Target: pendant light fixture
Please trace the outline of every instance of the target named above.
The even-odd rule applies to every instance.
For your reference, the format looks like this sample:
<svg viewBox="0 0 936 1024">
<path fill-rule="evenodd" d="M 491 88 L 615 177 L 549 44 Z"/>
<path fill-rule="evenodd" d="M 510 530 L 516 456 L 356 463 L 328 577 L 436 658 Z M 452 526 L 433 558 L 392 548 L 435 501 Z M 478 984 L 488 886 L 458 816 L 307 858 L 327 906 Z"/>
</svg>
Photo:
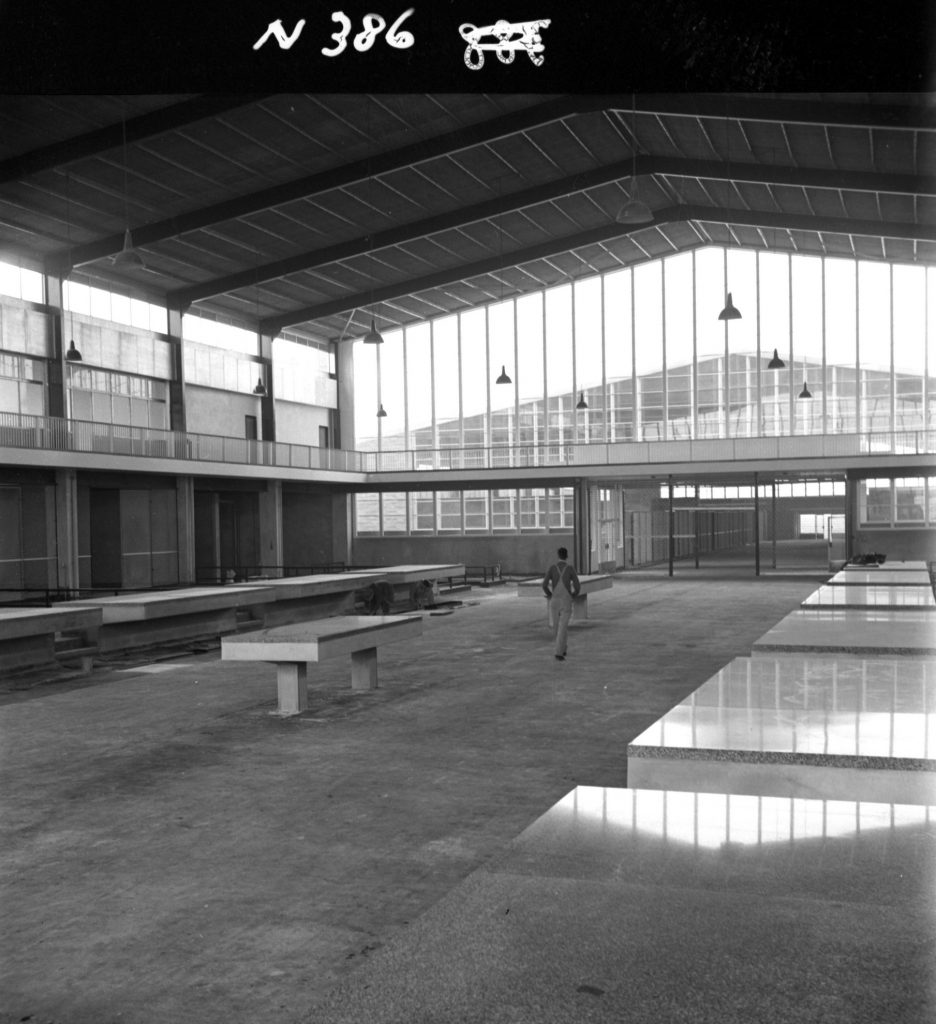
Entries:
<svg viewBox="0 0 936 1024">
<path fill-rule="evenodd" d="M 645 224 L 653 221 L 653 215 L 647 204 L 639 199 L 636 166 L 637 152 L 636 123 L 636 96 L 632 93 L 632 117 L 631 134 L 632 156 L 632 196 L 621 208 L 615 218 L 616 222 L 629 225 Z"/>
<path fill-rule="evenodd" d="M 388 415 L 381 402 L 378 408 L 377 414 L 376 414 L 378 418 L 382 418 Z"/>
<path fill-rule="evenodd" d="M 498 219 L 499 254 L 500 270 L 503 276 L 503 234 L 502 217 L 503 215 L 502 211 Z M 506 371 L 505 364 L 502 364 L 501 374 L 495 379 L 495 384 L 500 385 L 510 385 L 513 383 L 511 378 Z M 503 277 L 499 278 L 500 288 L 500 300 L 503 304 Z M 498 179 L 498 198 L 501 199 L 501 179 Z"/>
<path fill-rule="evenodd" d="M 813 397 L 811 392 L 809 391 L 807 383 L 804 377 L 804 381 L 802 390 L 797 397 L 800 399 L 810 399 Z"/>
<path fill-rule="evenodd" d="M 116 266 L 145 269 L 145 262 L 139 253 L 134 249 L 129 224 L 128 201 L 128 156 L 126 136 L 126 121 L 125 116 L 122 122 L 123 140 L 124 212 L 125 230 L 123 244 L 121 251 L 112 257 L 112 263 Z"/>
<path fill-rule="evenodd" d="M 263 383 L 262 377 L 258 377 L 257 383 L 253 390 L 253 394 L 259 396 L 264 396 L 267 394 L 266 389 Z"/>
<path fill-rule="evenodd" d="M 726 304 L 718 316 L 719 321 L 725 321 L 741 319 L 743 314 L 733 305 L 731 292 L 727 292 Z M 730 188 L 731 183 L 730 160 L 730 142 L 728 134 L 729 117 L 726 109 L 725 127 L 726 143 L 727 176 Z M 731 241 L 735 241 L 730 222 L 727 225 Z M 725 279 L 727 285 L 727 251 L 726 249 L 725 262 Z"/>
<path fill-rule="evenodd" d="M 75 343 L 73 336 L 73 316 L 69 307 L 69 332 L 71 336 L 68 348 L 65 354 L 65 360 L 69 362 L 82 362 L 82 356 Z M 66 170 L 66 232 L 68 251 L 68 265 L 70 274 L 72 257 L 71 253 L 70 224 L 70 178 Z M 64 292 L 65 281 L 62 285 L 62 301 L 64 314 Z"/>
<path fill-rule="evenodd" d="M 584 394 L 585 393 L 581 392 L 579 401 L 576 405 L 576 410 L 584 410 L 588 408 L 588 404 L 584 398 Z"/>
<path fill-rule="evenodd" d="M 771 370 L 776 370 L 784 368 L 786 364 L 779 356 L 777 348 L 775 348 L 772 357 L 766 367 Z"/>
<path fill-rule="evenodd" d="M 374 318 L 372 316 L 370 330 L 365 334 L 362 340 L 367 344 L 382 344 L 384 340 L 381 334 L 377 331 Z"/>
<path fill-rule="evenodd" d="M 718 315 L 718 319 L 723 321 L 741 319 L 742 315 L 738 309 L 733 304 L 730 291 L 727 295 L 726 305 Z"/>
</svg>

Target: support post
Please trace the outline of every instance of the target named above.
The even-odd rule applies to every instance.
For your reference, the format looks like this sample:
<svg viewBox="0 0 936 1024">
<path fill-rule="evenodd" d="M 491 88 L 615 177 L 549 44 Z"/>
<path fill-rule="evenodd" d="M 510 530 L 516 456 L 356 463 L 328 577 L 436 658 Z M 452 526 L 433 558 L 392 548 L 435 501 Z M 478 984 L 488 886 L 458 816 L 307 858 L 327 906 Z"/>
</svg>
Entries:
<svg viewBox="0 0 936 1024">
<path fill-rule="evenodd" d="M 300 663 L 280 663 L 276 664 L 277 678 L 278 708 L 277 713 L 281 715 L 294 715 L 306 709 L 308 705 L 307 688 L 307 665 L 304 661 Z"/>
<path fill-rule="evenodd" d="M 755 576 L 760 576 L 760 538 L 759 515 L 759 492 L 758 473 L 754 472 L 753 476 L 754 482 L 754 536 L 755 558 Z"/>
<path fill-rule="evenodd" d="M 671 578 L 674 574 L 674 546 L 675 538 L 674 533 L 675 529 L 674 518 L 674 492 L 672 476 L 668 476 L 668 555 L 669 563 L 668 574 Z"/>
<path fill-rule="evenodd" d="M 352 652 L 352 691 L 371 690 L 378 688 L 377 661 L 377 647 Z"/>
</svg>

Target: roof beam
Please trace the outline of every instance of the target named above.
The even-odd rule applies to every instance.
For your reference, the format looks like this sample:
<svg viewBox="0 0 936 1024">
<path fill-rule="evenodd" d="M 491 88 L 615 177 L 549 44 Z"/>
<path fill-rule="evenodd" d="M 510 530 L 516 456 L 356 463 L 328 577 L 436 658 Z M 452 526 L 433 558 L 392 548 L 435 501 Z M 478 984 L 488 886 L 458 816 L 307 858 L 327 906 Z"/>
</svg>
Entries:
<svg viewBox="0 0 936 1024">
<path fill-rule="evenodd" d="M 623 160 L 484 202 L 368 235 L 170 292 L 170 301 L 184 308 L 196 301 L 393 246 L 402 244 L 630 177 L 634 166 L 632 160 Z M 636 161 L 637 175 L 659 175 L 835 189 L 863 190 L 888 193 L 936 195 L 936 177 L 880 174 L 786 167 L 765 167 L 754 164 L 739 165 L 722 162 L 648 156 L 639 156 Z"/>
<path fill-rule="evenodd" d="M 70 138 L 0 161 L 0 183 L 23 179 L 31 175 L 123 146 L 125 130 L 127 144 L 138 142 L 150 137 L 178 129 L 195 122 L 216 116 L 264 98 L 258 95 L 207 94 L 151 111 L 82 135 Z"/>
<path fill-rule="evenodd" d="M 552 100 L 383 153 L 376 153 L 366 158 L 160 221 L 131 228 L 134 246 L 141 247 L 221 222 L 252 214 L 312 195 L 348 186 L 357 182 L 454 153 L 569 116 L 600 108 L 601 96 L 575 95 Z M 72 248 L 71 257 L 73 267 L 119 253 L 123 244 L 123 232 Z M 62 271 L 69 251 L 63 250 L 48 257 L 46 262 L 50 270 Z"/>
<path fill-rule="evenodd" d="M 860 94 L 860 101 L 852 102 L 819 101 L 800 98 L 795 95 L 761 96 L 745 94 L 689 93 L 674 92 L 661 94 L 637 94 L 635 112 L 668 116 L 704 117 L 760 122 L 915 130 L 936 130 L 936 110 L 928 93 L 913 94 L 917 102 L 869 102 L 868 94 Z M 605 97 L 607 107 L 630 115 L 632 110 L 631 96 Z"/>
<path fill-rule="evenodd" d="M 621 224 L 611 223 L 468 264 L 462 264 L 414 279 L 405 280 L 261 320 L 263 333 L 276 333 L 288 327 L 409 294 L 413 294 L 524 263 L 553 256 L 589 245 L 649 230 L 667 223 L 693 221 L 818 232 L 929 241 L 936 243 L 936 226 L 812 216 L 808 215 L 711 208 L 688 205 L 677 205 L 654 211 L 654 223 L 626 230 Z"/>
</svg>

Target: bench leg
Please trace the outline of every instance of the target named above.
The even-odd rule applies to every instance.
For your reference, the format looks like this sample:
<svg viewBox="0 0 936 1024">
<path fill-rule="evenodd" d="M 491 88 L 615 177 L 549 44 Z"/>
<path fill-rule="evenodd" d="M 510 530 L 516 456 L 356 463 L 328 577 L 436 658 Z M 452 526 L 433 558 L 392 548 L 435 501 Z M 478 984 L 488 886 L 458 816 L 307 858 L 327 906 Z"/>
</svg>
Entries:
<svg viewBox="0 0 936 1024">
<path fill-rule="evenodd" d="M 573 618 L 586 619 L 588 618 L 587 603 L 587 595 L 579 595 L 573 599 Z"/>
<path fill-rule="evenodd" d="M 377 647 L 352 652 L 352 690 L 369 690 L 376 689 L 378 685 L 377 670 Z"/>
<path fill-rule="evenodd" d="M 276 668 L 277 672 L 278 714 L 283 715 L 295 715 L 308 707 L 307 688 L 307 669 L 306 662 L 300 663 L 277 663 Z"/>
</svg>

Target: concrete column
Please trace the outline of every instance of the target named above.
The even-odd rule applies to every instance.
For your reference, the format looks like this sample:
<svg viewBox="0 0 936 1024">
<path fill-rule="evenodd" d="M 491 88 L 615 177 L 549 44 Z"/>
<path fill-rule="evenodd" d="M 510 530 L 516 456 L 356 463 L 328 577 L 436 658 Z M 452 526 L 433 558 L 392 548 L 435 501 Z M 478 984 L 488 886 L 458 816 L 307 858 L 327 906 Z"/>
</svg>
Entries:
<svg viewBox="0 0 936 1024">
<path fill-rule="evenodd" d="M 49 273 L 46 277 L 47 302 L 50 308 L 49 325 L 51 336 L 48 340 L 48 353 L 47 408 L 49 417 L 67 418 L 67 387 L 66 364 L 64 356 L 68 345 L 68 339 L 63 339 L 63 278 Z"/>
<path fill-rule="evenodd" d="M 259 526 L 260 560 L 264 575 L 273 575 L 272 567 L 277 567 L 274 574 L 279 576 L 283 562 L 283 550 L 282 482 L 272 480 L 267 482 L 266 490 L 259 493 Z"/>
<path fill-rule="evenodd" d="M 195 583 L 195 537 L 194 514 L 194 478 L 190 476 L 181 476 L 176 478 L 176 505 L 177 539 L 179 563 L 179 582 L 184 583 Z"/>
<path fill-rule="evenodd" d="M 349 340 L 336 344 L 337 356 L 338 396 L 338 435 L 334 440 L 334 446 L 348 450 L 356 448 L 354 429 L 354 385 L 353 362 L 353 342 Z"/>
<path fill-rule="evenodd" d="M 578 571 L 586 574 L 591 572 L 590 557 L 591 546 L 590 537 L 589 495 L 587 482 L 577 478 L 574 483 L 574 523 L 572 560 Z"/>
<path fill-rule="evenodd" d="M 759 487 L 758 472 L 753 473 L 754 495 L 754 537 L 755 559 L 755 575 L 760 576 L 760 529 L 759 516 L 760 512 L 759 495 Z"/>
<path fill-rule="evenodd" d="M 259 341 L 259 352 L 262 362 L 262 370 L 257 369 L 261 376 L 261 381 L 265 387 L 265 394 L 260 397 L 260 436 L 263 441 L 275 442 L 276 434 L 272 350 L 273 336 L 262 332 L 258 335 Z M 276 564 L 282 564 L 280 559 Z"/>
<path fill-rule="evenodd" d="M 352 498 L 350 494 L 334 494 L 332 501 L 332 560 L 350 565 L 354 565 L 353 549 Z"/>
<path fill-rule="evenodd" d="M 63 469 L 55 471 L 55 544 L 57 568 L 57 587 L 76 591 L 79 587 L 78 501 L 77 474 L 75 470 Z"/>
<path fill-rule="evenodd" d="M 168 339 L 171 345 L 172 361 L 172 377 L 169 382 L 169 400 L 170 430 L 184 432 L 186 428 L 185 388 L 184 367 L 184 351 L 182 335 L 182 309 L 169 307 L 167 311 L 168 315 Z"/>
</svg>

